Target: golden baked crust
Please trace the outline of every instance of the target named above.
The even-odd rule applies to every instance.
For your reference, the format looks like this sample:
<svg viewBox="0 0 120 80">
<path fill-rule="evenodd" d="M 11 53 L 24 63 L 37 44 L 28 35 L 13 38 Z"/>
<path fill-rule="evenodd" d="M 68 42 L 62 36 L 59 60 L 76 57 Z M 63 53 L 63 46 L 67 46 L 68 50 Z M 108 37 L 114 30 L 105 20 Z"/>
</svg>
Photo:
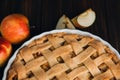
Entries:
<svg viewBox="0 0 120 80">
<path fill-rule="evenodd" d="M 114 53 L 106 46 L 101 42 L 91 37 L 79 35 L 78 34 L 58 33 L 53 33 L 55 34 L 50 34 L 42 37 L 33 41 L 27 45 L 20 49 L 17 55 L 8 72 L 7 80 L 119 80 L 120 78 L 120 61 Z"/>
</svg>

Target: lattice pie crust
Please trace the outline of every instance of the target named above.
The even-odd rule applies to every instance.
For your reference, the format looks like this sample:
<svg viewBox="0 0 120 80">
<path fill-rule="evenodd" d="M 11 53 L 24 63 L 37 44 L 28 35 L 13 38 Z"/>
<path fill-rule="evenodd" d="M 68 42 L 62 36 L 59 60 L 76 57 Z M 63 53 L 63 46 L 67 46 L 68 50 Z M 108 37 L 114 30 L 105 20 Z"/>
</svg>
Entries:
<svg viewBox="0 0 120 80">
<path fill-rule="evenodd" d="M 60 33 L 49 34 L 35 40 L 31 42 L 27 45 L 20 49 L 17 55 L 8 72 L 7 76 L 7 80 L 120 80 L 120 61 L 114 53 L 106 46 L 101 42 L 91 37 L 79 35 L 77 34 L 70 34 L 62 32 L 58 32 Z"/>
</svg>

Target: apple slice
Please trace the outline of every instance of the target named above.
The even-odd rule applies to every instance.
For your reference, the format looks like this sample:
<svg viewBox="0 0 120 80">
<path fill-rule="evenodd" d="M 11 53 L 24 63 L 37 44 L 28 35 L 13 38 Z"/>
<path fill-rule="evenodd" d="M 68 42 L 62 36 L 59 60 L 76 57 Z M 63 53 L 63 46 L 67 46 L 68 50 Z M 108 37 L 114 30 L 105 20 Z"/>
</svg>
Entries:
<svg viewBox="0 0 120 80">
<path fill-rule="evenodd" d="M 57 26 L 56 24 L 56 29 L 64 29 L 66 25 L 66 18 L 65 20 L 66 16 L 64 15 L 61 17 L 60 18 L 58 21 Z"/>
<path fill-rule="evenodd" d="M 73 24 L 77 27 L 80 28 L 85 28 L 91 26 L 94 22 L 96 18 L 96 15 L 94 11 L 90 8 L 91 9 L 89 9 L 77 16 L 72 19 Z"/>
<path fill-rule="evenodd" d="M 75 28 L 71 21 L 67 16 L 64 15 L 61 17 L 60 18 L 58 21 L 57 26 L 56 24 L 56 29 L 63 29 L 67 28 L 71 29 L 75 29 Z"/>
<path fill-rule="evenodd" d="M 75 27 L 72 23 L 70 19 L 67 17 L 66 18 L 66 24 L 67 28 L 71 29 L 75 29 Z"/>
</svg>

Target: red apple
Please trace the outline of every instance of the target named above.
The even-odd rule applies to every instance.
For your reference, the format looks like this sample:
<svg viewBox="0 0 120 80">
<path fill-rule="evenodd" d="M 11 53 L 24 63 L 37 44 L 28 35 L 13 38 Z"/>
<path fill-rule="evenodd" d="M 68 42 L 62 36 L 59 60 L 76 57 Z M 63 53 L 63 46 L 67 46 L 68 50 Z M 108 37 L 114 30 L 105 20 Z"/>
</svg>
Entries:
<svg viewBox="0 0 120 80">
<path fill-rule="evenodd" d="M 0 66 L 2 66 L 9 57 L 12 50 L 12 48 L 11 43 L 4 39 L 5 38 L 0 37 Z"/>
<path fill-rule="evenodd" d="M 29 27 L 29 22 L 27 17 L 21 14 L 12 14 L 7 16 L 2 20 L 1 25 L 0 27 L 2 36 L 7 40 L 12 43 L 15 44 L 19 43 L 26 39 L 29 35 L 30 32 Z"/>
</svg>

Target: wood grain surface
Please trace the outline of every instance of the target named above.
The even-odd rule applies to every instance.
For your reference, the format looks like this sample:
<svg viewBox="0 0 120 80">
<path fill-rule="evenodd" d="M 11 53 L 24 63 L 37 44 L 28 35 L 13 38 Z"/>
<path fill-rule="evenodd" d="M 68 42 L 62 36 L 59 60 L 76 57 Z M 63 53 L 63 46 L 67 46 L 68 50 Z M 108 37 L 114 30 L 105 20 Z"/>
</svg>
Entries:
<svg viewBox="0 0 120 80">
<path fill-rule="evenodd" d="M 116 49 L 120 52 L 120 14 L 120 0 L 1 0 L 0 3 L 0 23 L 4 17 L 10 14 L 15 13 L 20 13 L 28 17 L 30 24 L 30 28 L 31 32 L 30 34 L 30 38 L 34 36 L 43 32 L 48 31 L 55 29 L 55 27 L 59 18 L 64 14 L 70 18 L 72 18 L 76 16 L 89 8 L 92 8 L 96 13 L 96 20 L 94 24 L 90 27 L 85 29 L 79 29 L 81 30 L 90 32 L 98 36 L 107 41 Z M 2 79 L 4 69 L 7 63 L 2 67 L 0 69 L 0 80 Z M 22 45 L 22 42 L 21 44 L 15 45 L 13 45 L 13 54 L 16 49 Z"/>
</svg>

